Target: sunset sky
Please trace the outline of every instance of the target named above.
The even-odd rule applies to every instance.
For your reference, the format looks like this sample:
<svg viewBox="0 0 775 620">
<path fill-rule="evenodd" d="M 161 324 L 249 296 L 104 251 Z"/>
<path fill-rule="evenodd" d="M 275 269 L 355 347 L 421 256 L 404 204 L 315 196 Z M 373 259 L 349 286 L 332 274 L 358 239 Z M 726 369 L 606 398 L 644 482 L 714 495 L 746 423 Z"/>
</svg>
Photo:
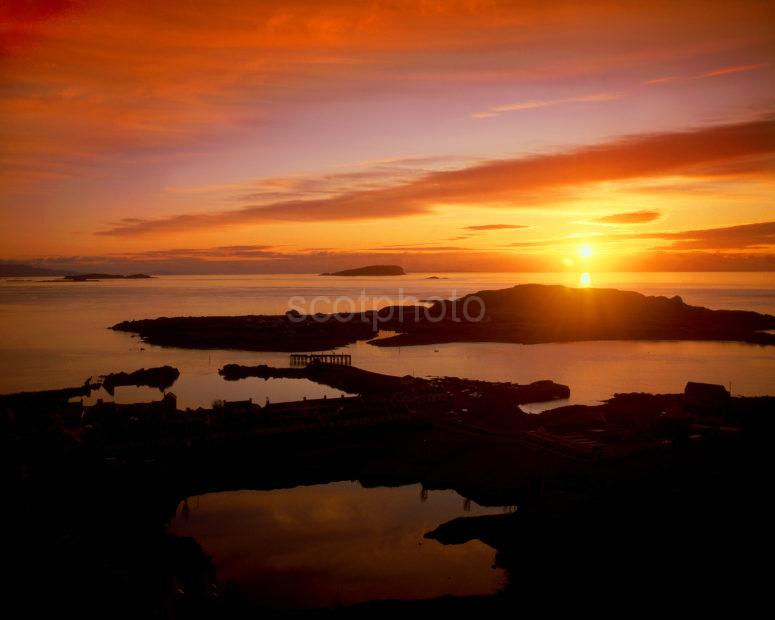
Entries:
<svg viewBox="0 0 775 620">
<path fill-rule="evenodd" d="M 488 1 L 324 2 L 142 2 L 133 0 L 10 2 L 0 6 L 0 260 L 70 268 L 191 272 L 308 272 L 373 263 L 398 263 L 413 271 L 775 270 L 775 2 L 492 2 Z"/>
</svg>

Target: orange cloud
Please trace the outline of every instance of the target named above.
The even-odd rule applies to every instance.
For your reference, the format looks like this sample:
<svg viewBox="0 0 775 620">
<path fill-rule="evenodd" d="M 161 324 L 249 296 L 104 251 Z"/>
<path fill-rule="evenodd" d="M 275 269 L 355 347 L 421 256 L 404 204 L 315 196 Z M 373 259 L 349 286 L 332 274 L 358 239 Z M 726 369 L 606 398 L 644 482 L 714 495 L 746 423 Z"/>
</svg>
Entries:
<svg viewBox="0 0 775 620">
<path fill-rule="evenodd" d="M 775 244 L 775 222 L 763 222 L 719 228 L 657 233 L 645 233 L 633 235 L 630 238 L 639 239 L 658 239 L 669 241 L 669 248 L 673 250 L 730 250 L 753 249 L 771 249 Z"/>
<path fill-rule="evenodd" d="M 772 251 L 775 247 L 775 222 L 761 222 L 734 226 L 680 231 L 662 231 L 635 233 L 613 233 L 594 237 L 596 244 L 640 240 L 654 240 L 668 242 L 659 244 L 658 248 L 674 251 L 700 250 L 715 251 L 728 251 L 759 250 Z M 509 243 L 507 247 L 562 247 L 578 241 L 564 238 L 539 241 Z"/>
<path fill-rule="evenodd" d="M 660 218 L 661 214 L 658 210 L 643 210 L 639 211 L 614 214 L 594 219 L 590 221 L 591 223 L 606 224 L 638 224 L 649 223 Z"/>
<path fill-rule="evenodd" d="M 487 162 L 456 170 L 433 172 L 407 183 L 379 189 L 346 192 L 326 198 L 284 200 L 209 214 L 183 214 L 167 218 L 119 224 L 97 234 L 113 236 L 132 236 L 209 227 L 243 225 L 257 222 L 363 220 L 399 217 L 427 213 L 439 205 L 473 203 L 516 207 L 533 205 L 553 198 L 556 190 L 593 183 L 670 175 L 707 176 L 728 174 L 723 165 L 735 164 L 735 174 L 752 174 L 772 171 L 772 156 L 775 152 L 775 116 L 744 123 L 708 127 L 682 132 L 639 135 L 558 153 Z"/>
<path fill-rule="evenodd" d="M 521 229 L 528 228 L 528 226 L 522 225 L 498 224 L 489 224 L 485 225 L 473 225 L 464 227 L 466 230 L 479 231 L 501 230 L 508 229 Z"/>
<path fill-rule="evenodd" d="M 214 0 L 150 4 L 142 0 L 98 0 L 27 2 L 11 1 L 0 4 L 0 57 L 3 88 L 0 104 L 2 123 L 0 163 L 12 183 L 50 178 L 72 178 L 103 164 L 108 156 L 145 156 L 204 148 L 204 143 L 239 137 L 245 129 L 282 114 L 284 104 L 376 90 L 389 91 L 456 82 L 513 84 L 598 75 L 709 55 L 771 48 L 773 9 L 768 3 L 678 3 L 674 6 L 629 6 L 612 0 L 592 3 L 557 2 L 540 5 L 528 1 L 476 0 L 368 2 L 348 1 L 276 3 L 241 0 L 226 3 Z M 484 117 L 525 107 L 518 102 L 477 116 Z M 707 74 L 748 70 L 757 65 L 742 63 Z M 541 106 L 584 101 L 584 97 L 542 101 Z"/>
</svg>

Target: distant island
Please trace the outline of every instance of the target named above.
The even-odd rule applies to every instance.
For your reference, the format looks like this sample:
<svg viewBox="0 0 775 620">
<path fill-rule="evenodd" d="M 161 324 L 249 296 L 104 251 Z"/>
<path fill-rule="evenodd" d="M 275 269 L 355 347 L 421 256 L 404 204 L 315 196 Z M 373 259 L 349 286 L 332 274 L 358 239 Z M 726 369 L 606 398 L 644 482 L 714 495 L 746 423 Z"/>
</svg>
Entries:
<svg viewBox="0 0 775 620">
<path fill-rule="evenodd" d="M 402 267 L 397 265 L 372 265 L 329 273 L 329 272 L 319 274 L 322 276 L 396 276 L 407 275 Z"/>
<path fill-rule="evenodd" d="M 55 282 L 68 281 L 91 281 L 109 279 L 141 279 L 152 278 L 153 276 L 141 273 L 126 275 L 103 273 L 82 273 L 69 270 L 43 268 L 27 264 L 7 262 L 2 262 L 0 265 L 0 277 L 20 278 L 50 276 L 51 277 L 61 277 L 61 280 L 50 280 Z"/>
<path fill-rule="evenodd" d="M 0 277 L 25 277 L 48 276 L 59 276 L 72 275 L 73 271 L 60 270 L 43 268 L 25 264 L 6 262 L 0 264 Z"/>
<path fill-rule="evenodd" d="M 483 291 L 454 300 L 436 301 L 430 306 L 401 306 L 347 315 L 313 315 L 197 317 L 177 317 L 128 321 L 114 325 L 111 329 L 139 334 L 144 341 L 158 345 L 191 348 L 225 348 L 268 351 L 308 351 L 325 350 L 365 340 L 376 346 L 403 346 L 457 342 L 496 342 L 529 344 L 599 340 L 683 340 L 734 341 L 770 345 L 775 344 L 775 317 L 750 311 L 714 310 L 685 304 L 680 297 L 650 296 L 612 289 L 580 289 L 551 285 L 526 284 L 500 290 Z M 395 332 L 391 337 L 375 339 L 379 329 Z"/>
<path fill-rule="evenodd" d="M 90 274 L 67 275 L 63 277 L 62 281 L 80 282 L 91 281 L 96 281 L 108 279 L 149 279 L 154 277 L 146 274 L 139 274 L 123 275 L 99 273 L 88 273 Z"/>
</svg>

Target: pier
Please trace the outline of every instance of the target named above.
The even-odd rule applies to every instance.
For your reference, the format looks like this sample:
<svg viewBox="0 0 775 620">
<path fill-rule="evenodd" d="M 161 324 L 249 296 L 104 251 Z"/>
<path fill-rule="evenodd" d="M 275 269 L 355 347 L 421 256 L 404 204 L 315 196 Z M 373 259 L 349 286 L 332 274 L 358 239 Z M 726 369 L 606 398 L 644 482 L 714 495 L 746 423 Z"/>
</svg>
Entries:
<svg viewBox="0 0 775 620">
<path fill-rule="evenodd" d="M 304 367 L 314 363 L 330 364 L 334 365 L 351 366 L 351 354 L 327 353 L 329 354 L 290 354 L 290 363 L 291 367 Z"/>
</svg>

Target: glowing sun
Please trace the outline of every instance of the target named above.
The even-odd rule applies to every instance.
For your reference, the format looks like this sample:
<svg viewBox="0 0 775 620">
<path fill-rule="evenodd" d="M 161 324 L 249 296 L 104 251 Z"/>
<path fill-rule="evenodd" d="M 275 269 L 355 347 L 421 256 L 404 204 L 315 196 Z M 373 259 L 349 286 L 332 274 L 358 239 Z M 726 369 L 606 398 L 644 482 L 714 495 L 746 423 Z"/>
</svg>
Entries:
<svg viewBox="0 0 775 620">
<path fill-rule="evenodd" d="M 588 244 L 584 244 L 580 246 L 578 251 L 579 255 L 584 258 L 588 258 L 592 256 L 593 252 L 592 247 Z"/>
</svg>

